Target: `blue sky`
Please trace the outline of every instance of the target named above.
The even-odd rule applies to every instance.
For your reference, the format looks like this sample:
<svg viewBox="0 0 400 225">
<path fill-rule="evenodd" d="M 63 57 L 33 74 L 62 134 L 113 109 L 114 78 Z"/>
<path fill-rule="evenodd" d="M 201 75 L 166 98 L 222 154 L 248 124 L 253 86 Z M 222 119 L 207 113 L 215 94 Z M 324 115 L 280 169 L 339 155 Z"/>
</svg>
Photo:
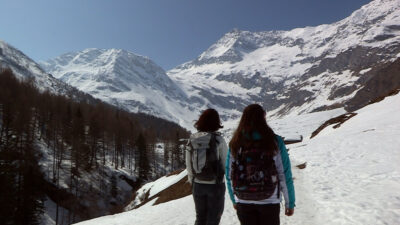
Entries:
<svg viewBox="0 0 400 225">
<path fill-rule="evenodd" d="M 251 31 L 288 30 L 299 27 L 312 26 L 335 22 L 344 18 L 363 5 L 368 3 L 368 0 L 64 0 L 0 0 L 0 39 L 19 49 L 36 61 L 49 59 L 67 52 L 82 50 L 86 48 L 119 48 L 149 57 L 162 67 L 167 70 L 195 58 L 226 33 L 236 28 Z"/>
</svg>

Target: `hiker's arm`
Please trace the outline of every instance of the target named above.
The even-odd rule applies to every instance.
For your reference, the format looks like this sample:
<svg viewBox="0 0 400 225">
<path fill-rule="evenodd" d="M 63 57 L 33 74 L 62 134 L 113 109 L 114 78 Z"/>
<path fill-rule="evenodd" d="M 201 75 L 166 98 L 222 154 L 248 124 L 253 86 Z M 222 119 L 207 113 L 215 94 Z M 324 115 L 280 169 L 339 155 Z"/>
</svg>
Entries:
<svg viewBox="0 0 400 225">
<path fill-rule="evenodd" d="M 219 150 L 219 154 L 221 166 L 221 168 L 225 168 L 227 156 L 228 148 L 224 138 L 221 135 L 220 139 Z"/>
<path fill-rule="evenodd" d="M 288 153 L 285 145 L 282 138 L 278 136 L 278 144 L 281 154 L 281 159 L 282 163 L 286 189 L 287 192 L 286 195 L 284 193 L 285 199 L 285 207 L 289 209 L 294 209 L 295 205 L 295 192 L 293 182 L 291 167 L 291 165 Z"/>
<path fill-rule="evenodd" d="M 231 179 L 231 171 L 232 161 L 230 152 L 230 148 L 227 153 L 226 163 L 225 170 L 225 174 L 228 191 L 229 195 L 231 200 L 234 205 L 236 204 L 233 192 L 233 189 Z"/>
</svg>

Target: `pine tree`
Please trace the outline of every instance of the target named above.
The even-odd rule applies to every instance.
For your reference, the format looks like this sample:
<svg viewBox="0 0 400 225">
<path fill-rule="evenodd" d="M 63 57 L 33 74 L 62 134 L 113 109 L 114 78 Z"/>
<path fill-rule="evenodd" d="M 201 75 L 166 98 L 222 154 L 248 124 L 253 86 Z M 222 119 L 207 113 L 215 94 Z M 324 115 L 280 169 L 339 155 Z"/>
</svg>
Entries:
<svg viewBox="0 0 400 225">
<path fill-rule="evenodd" d="M 170 152 L 169 143 L 170 142 L 166 141 L 164 142 L 163 157 L 164 168 L 166 172 L 168 172 L 168 168 L 170 164 L 169 165 L 170 156 Z"/>
<path fill-rule="evenodd" d="M 0 194 L 0 221 L 4 224 L 13 224 L 15 216 L 15 211 L 17 207 L 17 197 L 18 199 L 16 188 L 16 182 L 15 178 L 17 169 L 5 152 L 1 148 L 0 150 Z"/>
<path fill-rule="evenodd" d="M 149 175 L 149 170 L 150 170 L 149 166 L 149 162 L 147 154 L 147 147 L 146 140 L 143 135 L 144 134 L 140 133 L 137 139 L 136 144 L 137 149 L 138 147 L 139 157 L 139 176 L 138 174 L 139 179 L 143 181 L 148 179 Z"/>
<path fill-rule="evenodd" d="M 110 193 L 113 198 L 116 198 L 118 193 L 117 186 L 117 180 L 114 174 L 113 174 L 110 179 L 110 184 L 111 188 L 110 189 Z"/>
</svg>

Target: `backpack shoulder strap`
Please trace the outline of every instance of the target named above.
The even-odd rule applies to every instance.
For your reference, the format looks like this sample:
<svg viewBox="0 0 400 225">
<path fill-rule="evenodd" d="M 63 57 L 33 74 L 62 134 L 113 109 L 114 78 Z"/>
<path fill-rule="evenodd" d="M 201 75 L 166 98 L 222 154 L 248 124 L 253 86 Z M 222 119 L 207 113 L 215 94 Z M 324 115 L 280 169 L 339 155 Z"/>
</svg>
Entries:
<svg viewBox="0 0 400 225">
<path fill-rule="evenodd" d="M 222 136 L 218 133 L 214 133 L 213 131 L 210 141 L 210 149 L 212 149 L 216 155 L 217 159 L 214 163 L 215 164 L 214 166 L 216 174 L 216 182 L 217 184 L 221 184 L 223 180 L 224 174 L 224 168 L 221 168 L 220 163 L 221 158 L 220 155 L 218 147 L 219 143 L 218 139 L 217 141 L 217 136 Z"/>
<path fill-rule="evenodd" d="M 211 133 L 210 143 L 209 141 L 210 148 L 215 149 L 216 149 L 217 145 L 216 133 L 215 135 L 215 133 Z"/>
<path fill-rule="evenodd" d="M 186 146 L 185 150 L 186 148 L 186 151 L 193 152 L 193 146 L 191 142 L 191 141 L 190 137 L 187 141 Z"/>
</svg>

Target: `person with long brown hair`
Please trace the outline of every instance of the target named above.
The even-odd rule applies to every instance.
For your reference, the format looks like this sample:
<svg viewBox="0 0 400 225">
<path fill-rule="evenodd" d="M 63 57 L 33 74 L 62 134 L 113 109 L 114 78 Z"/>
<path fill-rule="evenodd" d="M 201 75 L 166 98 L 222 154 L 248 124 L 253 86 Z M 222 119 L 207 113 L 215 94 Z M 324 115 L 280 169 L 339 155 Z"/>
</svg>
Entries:
<svg viewBox="0 0 400 225">
<path fill-rule="evenodd" d="M 203 111 L 199 118 L 194 125 L 198 132 L 191 135 L 188 145 L 189 147 L 186 153 L 186 166 L 188 174 L 188 179 L 192 186 L 192 192 L 194 200 L 196 213 L 195 225 L 215 225 L 219 224 L 224 208 L 225 195 L 224 172 L 225 161 L 227 154 L 227 145 L 224 139 L 218 131 L 222 127 L 218 112 L 214 109 L 208 109 Z"/>
<path fill-rule="evenodd" d="M 228 155 L 226 161 L 226 173 L 227 185 L 230 197 L 236 210 L 241 225 L 252 225 L 260 224 L 276 225 L 281 223 L 279 218 L 281 197 L 282 193 L 285 200 L 285 215 L 290 216 L 294 214 L 295 196 L 290 161 L 283 139 L 275 133 L 268 125 L 266 121 L 266 113 L 262 106 L 255 104 L 251 104 L 244 109 L 243 113 L 238 126 L 234 133 L 229 145 Z"/>
</svg>

